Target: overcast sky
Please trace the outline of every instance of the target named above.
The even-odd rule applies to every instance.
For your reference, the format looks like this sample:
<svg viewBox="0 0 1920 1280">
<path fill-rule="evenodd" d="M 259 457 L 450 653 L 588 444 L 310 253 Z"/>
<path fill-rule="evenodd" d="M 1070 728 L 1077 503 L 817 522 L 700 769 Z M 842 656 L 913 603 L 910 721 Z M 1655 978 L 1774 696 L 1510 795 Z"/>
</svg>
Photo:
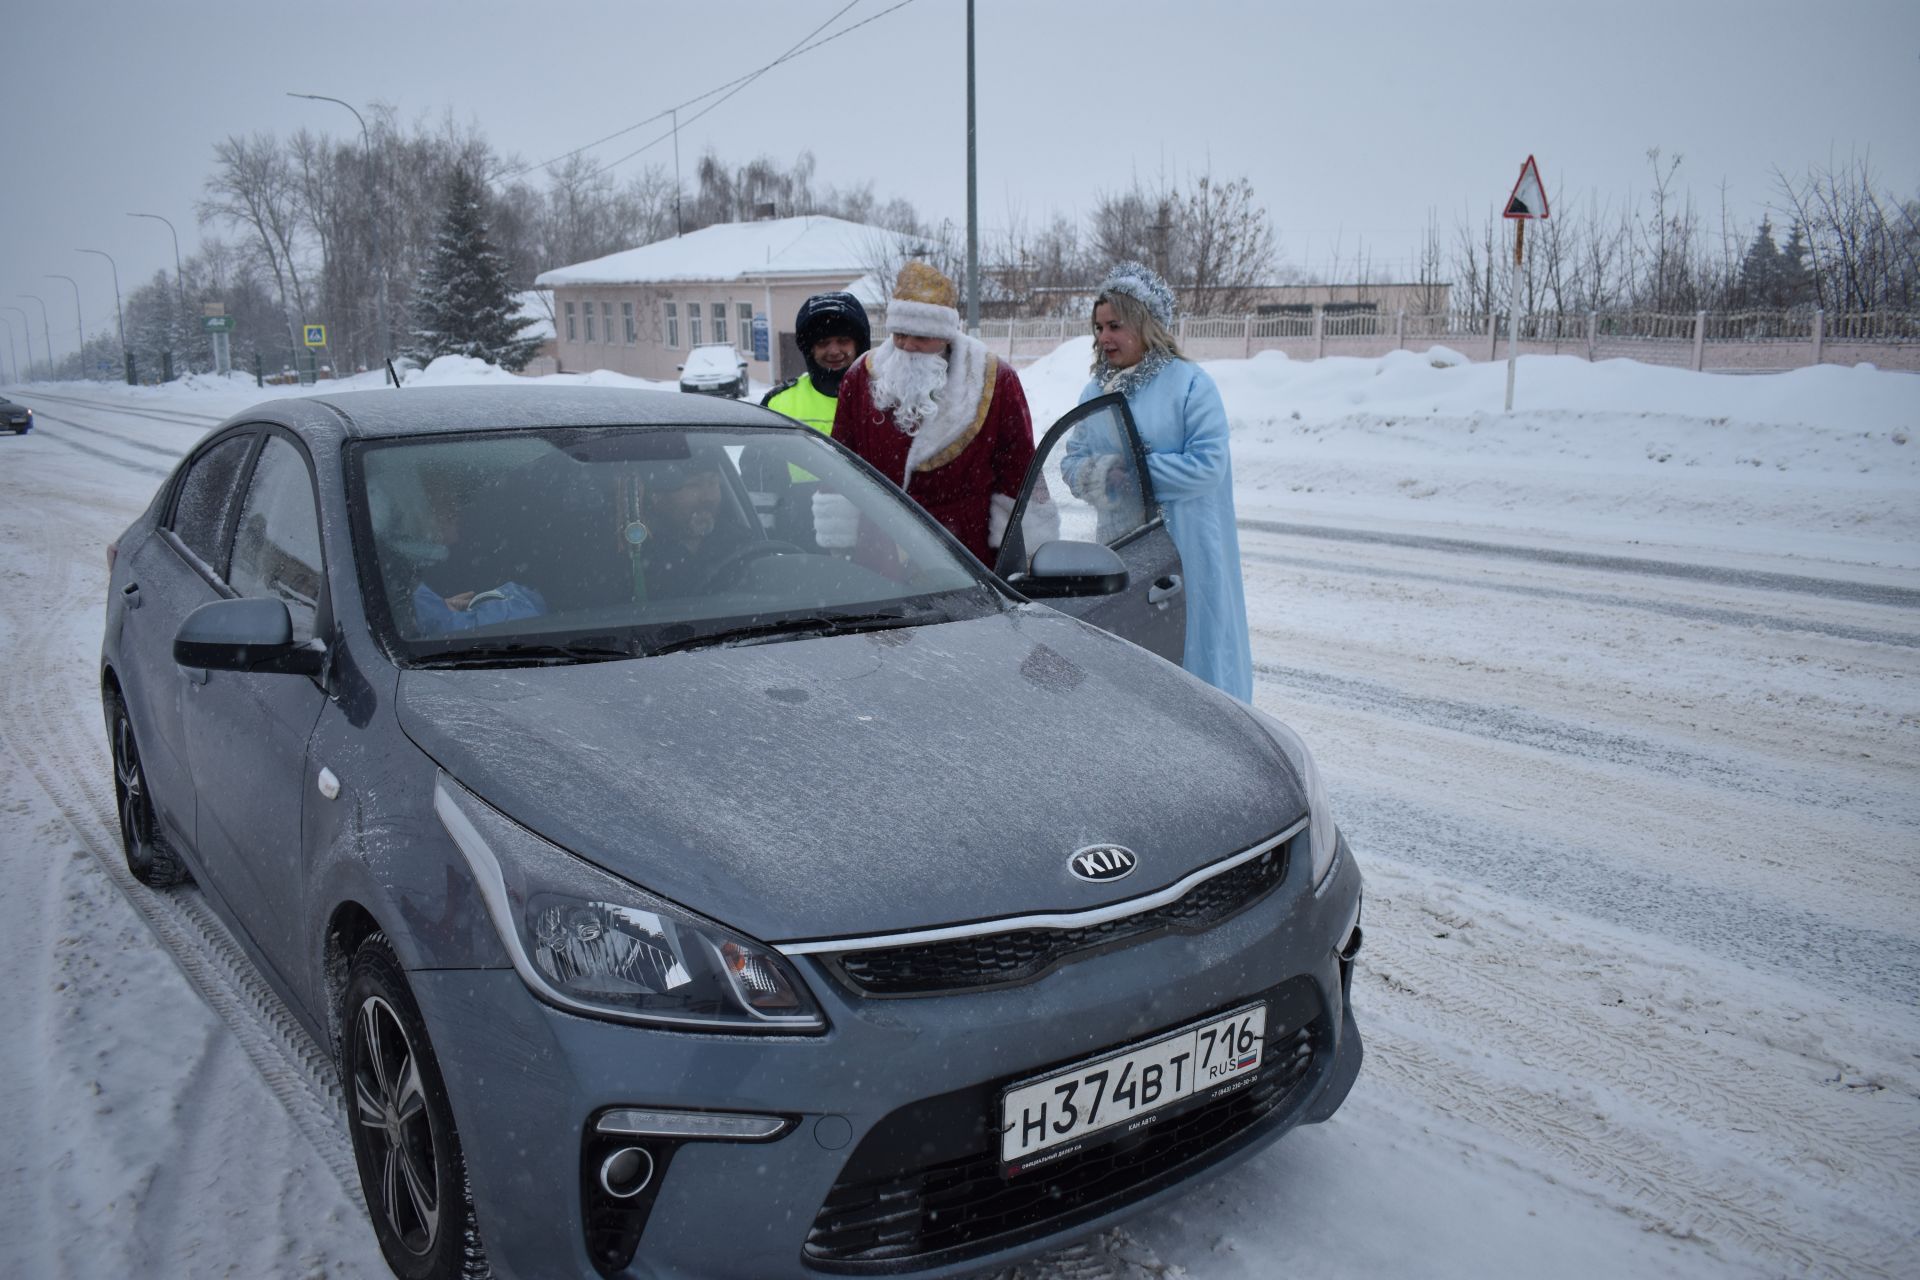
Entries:
<svg viewBox="0 0 1920 1280">
<path fill-rule="evenodd" d="M 1771 174 L 1868 152 L 1885 188 L 1920 195 L 1920 0 L 1607 0 L 1371 0 L 1364 4 L 978 0 L 980 218 L 985 226 L 1087 212 L 1099 192 L 1126 186 L 1132 174 L 1248 176 L 1268 208 L 1284 262 L 1323 271 L 1367 252 L 1377 273 L 1404 275 L 1430 208 L 1446 230 L 1504 198 L 1527 154 L 1537 154 L 1551 192 L 1643 198 L 1649 146 L 1685 157 L 1680 172 L 1717 227 L 1722 182 L 1737 220 L 1751 225 L 1774 194 Z M 202 234 L 193 212 L 216 140 L 230 133 L 311 129 L 353 139 L 358 127 L 342 107 L 285 97 L 289 89 L 397 107 L 404 122 L 451 117 L 478 126 L 501 153 L 542 161 L 689 99 L 770 61 L 840 10 L 847 0 L 615 3 L 202 2 L 195 0 L 0 0 L 0 305 L 25 308 L 39 344 L 38 294 L 48 305 L 56 354 L 74 348 L 74 291 L 50 272 L 76 279 L 89 333 L 113 324 L 109 264 L 76 248 L 104 249 L 117 259 L 123 291 L 173 265 L 168 229 L 129 210 L 170 217 L 189 255 Z M 885 13 L 842 39 L 775 69 L 680 133 L 684 170 L 711 144 L 730 162 L 815 152 L 820 184 L 874 183 L 879 196 L 905 195 L 930 216 L 965 217 L 965 7 L 961 0 L 859 0 L 828 31 Z M 650 127 L 594 152 L 609 161 L 654 135 Z M 623 176 L 673 154 L 663 145 L 615 170 Z"/>
</svg>

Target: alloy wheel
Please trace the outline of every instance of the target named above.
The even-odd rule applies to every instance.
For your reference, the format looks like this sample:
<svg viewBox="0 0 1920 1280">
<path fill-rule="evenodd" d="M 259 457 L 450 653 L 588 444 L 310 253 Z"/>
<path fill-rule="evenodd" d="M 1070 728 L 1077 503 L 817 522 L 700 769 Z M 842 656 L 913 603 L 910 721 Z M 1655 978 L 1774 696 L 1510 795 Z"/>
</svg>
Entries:
<svg viewBox="0 0 1920 1280">
<path fill-rule="evenodd" d="M 442 1196 L 437 1169 L 434 1127 L 424 1090 L 418 1056 L 391 1004 L 371 994 L 360 1004 L 352 1067 L 353 1117 L 371 1159 L 378 1202 L 369 1208 L 383 1216 L 393 1235 L 409 1253 L 422 1257 L 434 1249 L 440 1229 Z"/>
</svg>

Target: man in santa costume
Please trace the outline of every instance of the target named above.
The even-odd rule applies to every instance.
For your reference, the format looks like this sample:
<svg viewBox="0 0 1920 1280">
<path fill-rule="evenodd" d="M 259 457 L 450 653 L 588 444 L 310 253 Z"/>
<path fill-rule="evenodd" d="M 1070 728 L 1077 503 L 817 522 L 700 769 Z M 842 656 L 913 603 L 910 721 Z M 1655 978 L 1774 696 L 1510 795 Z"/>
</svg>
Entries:
<svg viewBox="0 0 1920 1280">
<path fill-rule="evenodd" d="M 842 378 L 831 435 L 896 483 L 988 566 L 992 567 L 1035 450 L 1028 405 L 1015 370 L 962 331 L 954 282 L 926 263 L 915 261 L 901 269 L 885 316 L 890 338 L 854 364 Z M 821 547 L 849 547 L 856 541 L 858 522 L 850 502 L 836 494 L 814 496 L 815 534 Z"/>
</svg>

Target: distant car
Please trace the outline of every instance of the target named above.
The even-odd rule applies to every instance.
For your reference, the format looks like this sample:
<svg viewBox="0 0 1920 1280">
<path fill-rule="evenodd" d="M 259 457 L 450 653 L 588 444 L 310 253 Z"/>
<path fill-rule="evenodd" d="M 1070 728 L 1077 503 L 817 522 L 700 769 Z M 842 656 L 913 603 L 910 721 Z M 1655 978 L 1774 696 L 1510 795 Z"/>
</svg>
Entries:
<svg viewBox="0 0 1920 1280">
<path fill-rule="evenodd" d="M 272 401 L 229 419 L 199 442 L 112 548 L 100 674 L 125 860 L 152 887 L 193 879 L 313 1037 L 336 1052 L 364 1199 L 385 1258 L 402 1277 L 973 1275 L 1103 1228 L 1337 1110 L 1362 1063 L 1349 997 L 1363 886 L 1305 745 L 1290 729 L 1183 672 L 1181 566 L 1143 468 L 1145 454 L 1118 394 L 1078 407 L 1044 437 L 992 573 L 882 476 L 828 437 L 755 406 L 616 389 L 454 387 L 372 391 Z M 831 553 L 764 529 L 743 476 L 752 455 L 847 502 L 856 545 Z M 1122 444 L 1094 507 L 1075 498 L 1060 471 L 1081 430 Z"/>
<path fill-rule="evenodd" d="M 686 362 L 678 367 L 681 372 L 679 384 L 681 391 L 743 399 L 749 394 L 748 363 L 733 346 L 725 344 L 709 344 L 696 347 L 690 351 Z"/>
<path fill-rule="evenodd" d="M 33 410 L 29 407 L 0 397 L 0 423 L 17 435 L 23 435 L 31 431 L 33 423 Z"/>
</svg>

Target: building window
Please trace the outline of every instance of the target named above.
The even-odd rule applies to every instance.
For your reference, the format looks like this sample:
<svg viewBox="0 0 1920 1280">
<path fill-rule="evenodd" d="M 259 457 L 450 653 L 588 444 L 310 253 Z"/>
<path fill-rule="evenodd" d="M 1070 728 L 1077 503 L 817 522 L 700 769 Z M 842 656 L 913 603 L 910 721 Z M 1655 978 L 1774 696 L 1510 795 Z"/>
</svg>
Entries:
<svg viewBox="0 0 1920 1280">
<path fill-rule="evenodd" d="M 679 333 L 677 303 L 669 301 L 664 303 L 664 318 L 666 334 L 666 347 L 671 348 L 679 347 Z"/>
<path fill-rule="evenodd" d="M 567 341 L 572 342 L 577 341 L 576 321 L 576 304 L 572 301 L 564 302 L 565 327 Z"/>
<path fill-rule="evenodd" d="M 627 345 L 635 345 L 637 341 L 637 329 L 634 304 L 630 301 L 622 302 L 622 309 L 624 329 L 624 340 Z"/>
<path fill-rule="evenodd" d="M 702 344 L 702 311 L 701 304 L 689 302 L 687 309 L 690 346 L 696 347 Z"/>
<path fill-rule="evenodd" d="M 596 323 L 595 318 L 596 308 L 595 303 L 589 301 L 584 303 L 582 308 L 584 316 L 584 340 L 588 343 L 596 343 Z"/>
<path fill-rule="evenodd" d="M 724 303 L 712 303 L 711 310 L 713 328 L 712 341 L 717 344 L 724 344 L 728 342 L 726 309 Z"/>
<path fill-rule="evenodd" d="M 610 345 L 617 341 L 613 315 L 613 306 L 611 302 L 602 302 L 603 335 L 604 341 Z"/>
<path fill-rule="evenodd" d="M 751 303 L 736 303 L 737 331 L 737 338 L 740 349 L 751 350 L 752 336 L 753 308 Z"/>
</svg>

